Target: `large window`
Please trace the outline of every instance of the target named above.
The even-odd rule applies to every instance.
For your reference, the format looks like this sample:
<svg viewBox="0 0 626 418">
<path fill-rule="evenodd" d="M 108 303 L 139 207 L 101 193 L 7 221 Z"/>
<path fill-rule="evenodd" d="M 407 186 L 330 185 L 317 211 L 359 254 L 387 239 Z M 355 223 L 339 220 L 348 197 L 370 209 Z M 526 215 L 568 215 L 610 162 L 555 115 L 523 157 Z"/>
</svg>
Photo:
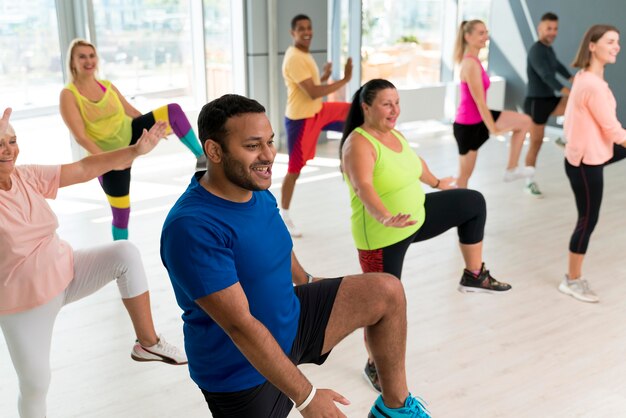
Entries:
<svg viewBox="0 0 626 418">
<path fill-rule="evenodd" d="M 232 24 L 231 11 L 231 2 L 223 0 L 204 0 L 204 26 L 205 48 L 205 57 L 207 88 L 207 99 L 211 100 L 224 94 L 233 92 L 234 88 L 233 73 L 233 43 L 231 33 Z"/>
<path fill-rule="evenodd" d="M 54 0 L 33 0 L 26 2 L 10 0 L 0 0 L 0 91 L 2 91 L 1 107 L 11 106 L 16 110 L 27 110 L 31 108 L 57 105 L 59 93 L 63 85 L 62 68 L 59 43 L 57 18 Z"/>
<path fill-rule="evenodd" d="M 192 96 L 193 77 L 191 24 L 189 7 L 189 2 L 185 0 L 93 0 L 96 38 L 100 60 L 101 77 L 112 80 L 125 96 L 150 95 L 156 92 L 170 96 Z"/>
<path fill-rule="evenodd" d="M 400 0 L 396 1 L 380 0 L 362 0 L 362 82 L 375 78 L 387 78 L 399 87 L 408 87 L 440 81 L 442 26 L 442 0 Z"/>
</svg>

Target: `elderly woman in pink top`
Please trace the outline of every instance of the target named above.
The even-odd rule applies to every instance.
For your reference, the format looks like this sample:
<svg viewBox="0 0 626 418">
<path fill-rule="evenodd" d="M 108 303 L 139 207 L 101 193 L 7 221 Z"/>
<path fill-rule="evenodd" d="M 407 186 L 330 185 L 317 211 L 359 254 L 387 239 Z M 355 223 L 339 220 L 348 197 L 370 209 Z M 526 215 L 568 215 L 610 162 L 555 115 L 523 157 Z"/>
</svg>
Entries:
<svg viewBox="0 0 626 418">
<path fill-rule="evenodd" d="M 460 64 L 460 101 L 453 127 L 454 135 L 457 142 L 460 156 L 460 167 L 457 184 L 461 188 L 466 188 L 475 166 L 478 150 L 487 140 L 491 134 L 497 134 L 512 130 L 509 158 L 503 181 L 509 181 L 532 176 L 534 172 L 533 167 L 518 167 L 518 162 L 525 137 L 531 125 L 531 119 L 526 115 L 511 111 L 494 111 L 489 109 L 486 102 L 487 89 L 491 86 L 489 77 L 483 68 L 478 57 L 480 50 L 484 48 L 489 37 L 485 24 L 479 20 L 462 21 L 457 37 L 454 56 L 456 62 Z"/>
<path fill-rule="evenodd" d="M 75 251 L 56 234 L 57 219 L 45 199 L 54 199 L 59 188 L 90 180 L 109 170 L 128 167 L 136 157 L 152 150 L 165 132 L 165 124 L 160 122 L 144 133 L 136 145 L 110 152 L 97 154 L 71 164 L 51 166 L 31 165 L 15 166 L 19 150 L 15 133 L 9 122 L 11 110 L 6 109 L 0 121 L 0 228 L 0 324 L 18 377 L 20 390 L 18 409 L 21 417 L 41 418 L 46 416 L 46 396 L 51 377 L 49 358 L 53 325 L 61 307 L 95 292 L 109 282 L 115 280 L 134 327 L 137 339 L 131 353 L 132 358 L 139 361 L 163 361 L 175 364 L 186 364 L 185 355 L 156 334 L 152 320 L 147 280 L 137 247 L 125 240 L 93 248 Z"/>
<path fill-rule="evenodd" d="M 577 222 L 569 244 L 569 262 L 568 273 L 557 289 L 583 302 L 598 302 L 598 296 L 590 289 L 586 280 L 582 278 L 582 265 L 591 234 L 598 221 L 603 191 L 603 167 L 626 157 L 626 131 L 622 127 L 616 115 L 616 101 L 604 77 L 605 65 L 614 63 L 620 50 L 618 29 L 609 25 L 593 25 L 584 35 L 572 65 L 581 69 L 574 78 L 573 86 L 565 112 L 564 132 L 568 140 L 565 150 L 565 170 L 574 193 L 578 214 Z"/>
</svg>

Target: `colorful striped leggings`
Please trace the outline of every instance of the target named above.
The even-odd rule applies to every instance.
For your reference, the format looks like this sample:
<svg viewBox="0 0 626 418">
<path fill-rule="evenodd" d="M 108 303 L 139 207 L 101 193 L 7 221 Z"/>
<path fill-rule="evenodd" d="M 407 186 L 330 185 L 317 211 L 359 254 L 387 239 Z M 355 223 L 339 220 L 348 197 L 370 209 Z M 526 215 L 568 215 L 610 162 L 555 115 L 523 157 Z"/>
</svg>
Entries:
<svg viewBox="0 0 626 418">
<path fill-rule="evenodd" d="M 168 125 L 167 133 L 174 133 L 188 149 L 192 151 L 196 157 L 202 156 L 203 152 L 196 135 L 192 129 L 189 121 L 178 104 L 169 104 L 132 120 L 132 137 L 128 145 L 136 144 L 144 129 L 149 129 L 158 121 L 165 121 Z M 126 169 L 110 171 L 99 177 L 100 183 L 106 195 L 112 210 L 113 219 L 112 225 L 113 240 L 128 239 L 128 227 L 130 211 L 130 198 L 129 194 L 131 175 L 131 168 Z"/>
</svg>

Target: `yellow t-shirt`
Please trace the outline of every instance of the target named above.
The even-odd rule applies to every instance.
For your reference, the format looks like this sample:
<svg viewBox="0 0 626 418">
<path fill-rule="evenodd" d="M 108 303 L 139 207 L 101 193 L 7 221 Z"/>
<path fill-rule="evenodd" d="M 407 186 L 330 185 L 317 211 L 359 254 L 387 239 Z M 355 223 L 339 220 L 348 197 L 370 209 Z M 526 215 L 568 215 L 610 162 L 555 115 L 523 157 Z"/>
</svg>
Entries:
<svg viewBox="0 0 626 418">
<path fill-rule="evenodd" d="M 321 84 L 320 79 L 319 70 L 315 61 L 310 53 L 306 53 L 291 45 L 286 51 L 282 67 L 282 71 L 287 89 L 287 96 L 286 117 L 293 120 L 309 118 L 313 116 L 321 110 L 322 106 L 322 98 L 312 99 L 304 89 L 300 88 L 299 83 L 310 78 L 317 85 Z"/>
<path fill-rule="evenodd" d="M 80 113 L 85 125 L 85 129 L 87 134 L 102 150 L 107 151 L 119 149 L 129 145 L 132 137 L 132 128 L 131 124 L 132 120 L 125 112 L 122 104 L 117 94 L 111 87 L 110 81 L 104 80 L 98 80 L 106 89 L 104 96 L 97 102 L 93 102 L 81 95 L 77 88 L 72 82 L 65 87 L 72 92 L 77 101 Z"/>
</svg>

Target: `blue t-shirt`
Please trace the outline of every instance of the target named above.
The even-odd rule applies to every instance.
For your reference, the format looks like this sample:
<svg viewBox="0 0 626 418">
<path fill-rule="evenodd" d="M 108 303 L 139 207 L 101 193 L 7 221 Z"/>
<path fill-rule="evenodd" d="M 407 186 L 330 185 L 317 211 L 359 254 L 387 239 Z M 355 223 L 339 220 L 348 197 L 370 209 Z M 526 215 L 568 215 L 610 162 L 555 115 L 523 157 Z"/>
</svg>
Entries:
<svg viewBox="0 0 626 418">
<path fill-rule="evenodd" d="M 245 390 L 267 381 L 248 361 L 218 324 L 197 304 L 195 300 L 219 291 L 239 282 L 248 300 L 251 314 L 267 327 L 285 353 L 289 354 L 296 334 L 300 311 L 299 301 L 293 290 L 291 268 L 292 240 L 279 214 L 275 198 L 269 191 L 254 192 L 249 202 L 237 203 L 214 196 L 197 182 L 202 173 L 197 173 L 184 193 L 169 212 L 163 227 L 161 239 L 161 258 L 169 274 L 178 303 L 183 311 L 185 346 L 191 378 L 203 389 L 210 392 L 231 392 Z"/>
</svg>

